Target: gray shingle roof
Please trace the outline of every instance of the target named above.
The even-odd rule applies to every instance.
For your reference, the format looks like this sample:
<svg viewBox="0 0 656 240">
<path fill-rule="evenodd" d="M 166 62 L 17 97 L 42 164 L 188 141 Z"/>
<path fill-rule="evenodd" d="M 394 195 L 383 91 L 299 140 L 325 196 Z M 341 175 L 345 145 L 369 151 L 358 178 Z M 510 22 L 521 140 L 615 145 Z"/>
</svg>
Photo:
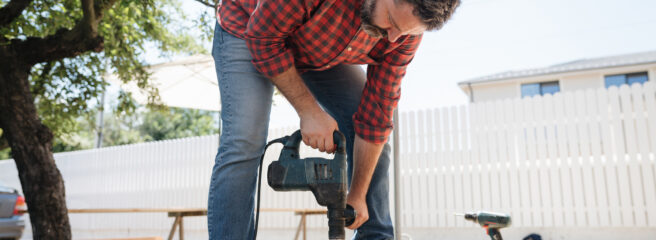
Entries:
<svg viewBox="0 0 656 240">
<path fill-rule="evenodd" d="M 652 63 L 656 63 L 656 51 L 647 51 L 649 52 L 644 52 L 620 55 L 597 58 L 589 59 L 584 59 L 553 65 L 548 67 L 510 71 L 503 72 L 491 75 L 476 78 L 457 83 L 460 85 L 471 83 L 475 83 L 490 82 L 517 78 L 537 76 L 558 73 L 578 71 L 614 67 L 626 66 Z"/>
</svg>

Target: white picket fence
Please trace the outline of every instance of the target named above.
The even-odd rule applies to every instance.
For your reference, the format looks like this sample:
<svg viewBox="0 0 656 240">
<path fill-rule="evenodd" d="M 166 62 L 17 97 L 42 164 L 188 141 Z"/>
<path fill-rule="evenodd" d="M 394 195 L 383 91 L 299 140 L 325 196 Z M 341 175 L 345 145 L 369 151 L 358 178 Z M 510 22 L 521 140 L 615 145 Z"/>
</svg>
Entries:
<svg viewBox="0 0 656 240">
<path fill-rule="evenodd" d="M 656 193 L 654 167 L 654 154 L 656 150 L 656 93 L 653 82 L 643 86 L 638 85 L 563 94 L 527 99 L 519 99 L 476 104 L 465 106 L 406 113 L 402 115 L 401 137 L 403 186 L 405 190 L 403 203 L 404 221 L 407 227 L 458 227 L 468 225 L 451 213 L 475 209 L 488 209 L 512 214 L 515 227 L 656 227 Z"/>
<path fill-rule="evenodd" d="M 473 224 L 453 215 L 454 213 L 481 209 L 509 213 L 513 216 L 513 227 L 578 228 L 656 228 L 656 180 L 655 176 L 656 130 L 656 88 L 651 80 L 647 84 L 560 94 L 536 98 L 518 99 L 401 113 L 400 128 L 403 227 L 408 228 L 472 228 Z M 218 143 L 217 135 L 54 154 L 65 181 L 69 208 L 125 208 L 206 207 L 209 181 Z M 172 220 L 161 214 L 138 214 L 70 215 L 74 231 L 137 229 L 151 229 L 166 232 Z M 265 183 L 263 187 L 262 208 L 318 208 L 309 192 L 280 193 L 272 191 Z M 298 217 L 288 213 L 263 213 L 260 227 L 266 229 L 293 229 L 298 223 Z M 13 161 L 1 161 L 0 166 L 0 180 L 20 188 Z M 190 218 L 185 221 L 185 229 L 206 230 L 206 218 Z M 324 229 L 328 222 L 322 217 L 310 217 L 307 227 Z M 295 128 L 270 130 L 270 138 L 291 134 Z M 267 152 L 266 163 L 277 157 L 281 148 L 275 145 Z M 305 149 L 301 156 L 322 155 Z"/>
</svg>

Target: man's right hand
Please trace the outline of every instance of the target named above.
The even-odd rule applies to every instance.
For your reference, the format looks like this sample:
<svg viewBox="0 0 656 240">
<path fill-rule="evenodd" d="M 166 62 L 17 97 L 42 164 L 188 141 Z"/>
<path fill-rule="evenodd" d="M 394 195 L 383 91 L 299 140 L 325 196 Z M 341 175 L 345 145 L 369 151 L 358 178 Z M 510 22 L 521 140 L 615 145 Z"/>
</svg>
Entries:
<svg viewBox="0 0 656 240">
<path fill-rule="evenodd" d="M 321 109 L 319 109 L 306 113 L 300 115 L 300 119 L 301 133 L 304 144 L 322 152 L 333 153 L 335 149 L 335 145 L 333 139 L 333 132 L 338 129 L 337 123 L 331 116 Z"/>
<path fill-rule="evenodd" d="M 303 141 L 306 145 L 324 152 L 332 153 L 335 148 L 333 141 L 333 132 L 339 128 L 336 121 L 321 108 L 305 84 L 293 65 L 291 68 L 280 74 L 271 78 L 274 84 L 283 94 L 296 110 L 301 120 L 300 122 Z"/>
</svg>

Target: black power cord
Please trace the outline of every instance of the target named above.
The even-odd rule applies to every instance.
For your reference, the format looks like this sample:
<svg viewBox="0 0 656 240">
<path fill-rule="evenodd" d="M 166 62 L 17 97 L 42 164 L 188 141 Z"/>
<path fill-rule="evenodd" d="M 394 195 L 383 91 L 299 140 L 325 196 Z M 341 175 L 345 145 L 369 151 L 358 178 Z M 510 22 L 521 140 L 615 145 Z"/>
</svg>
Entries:
<svg viewBox="0 0 656 240">
<path fill-rule="evenodd" d="M 275 143 L 278 143 L 285 144 L 289 138 L 289 136 L 285 136 L 280 138 L 271 141 L 267 143 L 260 159 L 259 166 L 258 180 L 257 193 L 257 209 L 255 223 L 255 230 L 253 240 L 256 240 L 257 236 L 258 226 L 259 222 L 260 206 L 261 184 L 262 180 L 262 168 L 264 157 L 266 153 L 267 148 L 271 145 Z"/>
</svg>

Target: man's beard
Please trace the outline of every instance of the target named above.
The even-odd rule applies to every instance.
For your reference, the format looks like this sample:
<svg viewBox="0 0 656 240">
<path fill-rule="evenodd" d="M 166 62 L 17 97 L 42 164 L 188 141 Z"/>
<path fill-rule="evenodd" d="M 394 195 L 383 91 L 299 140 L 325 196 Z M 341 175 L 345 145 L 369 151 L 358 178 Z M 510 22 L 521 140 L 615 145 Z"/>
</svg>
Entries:
<svg viewBox="0 0 656 240">
<path fill-rule="evenodd" d="M 373 13 L 377 4 L 377 0 L 364 0 L 363 6 L 360 13 L 361 21 L 361 27 L 366 33 L 372 37 L 377 38 L 386 38 L 388 32 L 374 25 L 372 21 L 373 17 Z"/>
</svg>

